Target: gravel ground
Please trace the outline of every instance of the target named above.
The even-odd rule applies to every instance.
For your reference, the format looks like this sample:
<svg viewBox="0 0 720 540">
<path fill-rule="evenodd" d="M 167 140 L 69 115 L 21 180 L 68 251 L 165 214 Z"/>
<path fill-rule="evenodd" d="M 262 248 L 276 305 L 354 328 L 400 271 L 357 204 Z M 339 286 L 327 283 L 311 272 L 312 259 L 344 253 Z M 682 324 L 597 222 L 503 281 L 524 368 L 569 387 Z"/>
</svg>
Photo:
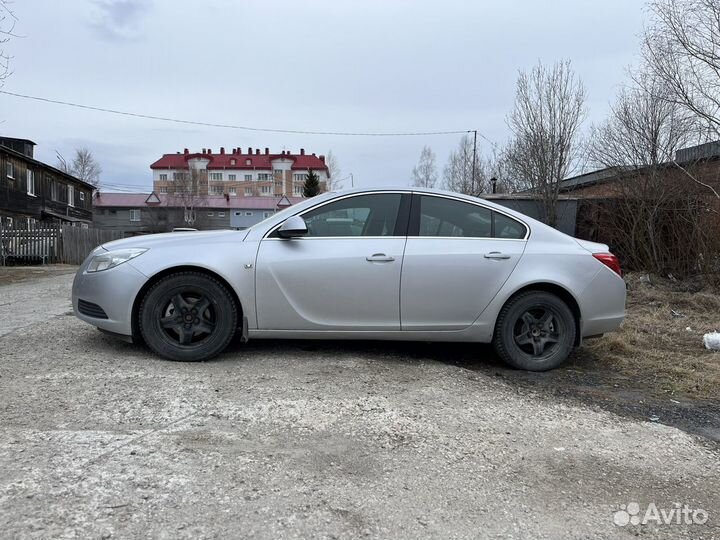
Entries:
<svg viewBox="0 0 720 540">
<path fill-rule="evenodd" d="M 69 314 L 70 274 L 0 286 L 0 536 L 16 538 L 156 537 L 161 538 L 358 538 L 479 538 L 720 538 L 720 451 L 715 443 L 660 424 L 623 418 L 598 409 L 558 400 L 530 388 L 510 384 L 491 375 L 403 351 L 418 351 L 417 346 L 328 342 L 236 343 L 216 361 L 198 364 L 171 363 L 156 358 L 144 348 L 108 338 Z M 677 502 L 709 512 L 706 524 L 614 525 L 613 513 L 631 502 L 639 503 L 642 515 L 650 502 L 667 511 Z"/>
</svg>

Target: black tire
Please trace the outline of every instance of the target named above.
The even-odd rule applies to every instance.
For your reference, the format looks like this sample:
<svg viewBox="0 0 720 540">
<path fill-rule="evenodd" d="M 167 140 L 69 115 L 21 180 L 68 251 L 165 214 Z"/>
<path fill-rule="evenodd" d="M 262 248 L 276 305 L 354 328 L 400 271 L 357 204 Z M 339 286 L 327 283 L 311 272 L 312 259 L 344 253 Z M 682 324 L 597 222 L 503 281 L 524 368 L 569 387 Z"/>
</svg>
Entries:
<svg viewBox="0 0 720 540">
<path fill-rule="evenodd" d="M 149 289 L 142 300 L 138 317 L 141 334 L 148 346 L 155 352 L 164 358 L 176 361 L 200 361 L 207 360 L 221 353 L 231 341 L 236 331 L 238 318 L 238 309 L 232 296 L 225 286 L 211 276 L 202 273 L 189 271 L 174 274 L 164 277 Z"/>
<path fill-rule="evenodd" d="M 576 325 L 573 313 L 564 301 L 551 293 L 539 291 L 528 291 L 513 298 L 503 307 L 497 319 L 493 341 L 494 348 L 503 361 L 515 368 L 531 371 L 544 371 L 559 367 L 567 358 L 575 345 Z"/>
</svg>

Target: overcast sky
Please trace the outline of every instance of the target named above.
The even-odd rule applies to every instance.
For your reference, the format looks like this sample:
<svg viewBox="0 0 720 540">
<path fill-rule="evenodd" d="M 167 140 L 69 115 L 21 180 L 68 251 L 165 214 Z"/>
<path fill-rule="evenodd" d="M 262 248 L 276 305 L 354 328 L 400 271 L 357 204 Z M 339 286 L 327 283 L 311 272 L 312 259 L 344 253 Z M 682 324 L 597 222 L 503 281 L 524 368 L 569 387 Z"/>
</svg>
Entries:
<svg viewBox="0 0 720 540">
<path fill-rule="evenodd" d="M 505 118 L 512 106 L 517 71 L 568 57 L 587 87 L 589 116 L 586 126 L 603 118 L 618 88 L 627 81 L 626 68 L 636 62 L 645 13 L 642 0 L 507 0 L 503 1 L 315 0 L 252 1 L 210 0 L 21 0 L 12 4 L 19 20 L 16 31 L 24 36 L 9 43 L 13 73 L 4 90 L 91 105 L 174 118 L 273 128 L 324 131 L 424 131 L 476 129 L 493 141 L 502 142 L 509 137 Z M 332 148 L 345 174 L 354 173 L 355 185 L 407 185 L 423 145 L 430 145 L 437 154 L 440 171 L 460 136 L 356 137 L 274 134 L 188 126 L 117 116 L 0 96 L 0 133 L 35 140 L 37 157 L 54 165 L 56 150 L 69 158 L 77 146 L 89 147 L 103 165 L 103 182 L 151 190 L 150 164 L 162 155 L 185 148 L 256 147 L 324 154 Z M 483 151 L 490 145 L 480 138 Z"/>
</svg>

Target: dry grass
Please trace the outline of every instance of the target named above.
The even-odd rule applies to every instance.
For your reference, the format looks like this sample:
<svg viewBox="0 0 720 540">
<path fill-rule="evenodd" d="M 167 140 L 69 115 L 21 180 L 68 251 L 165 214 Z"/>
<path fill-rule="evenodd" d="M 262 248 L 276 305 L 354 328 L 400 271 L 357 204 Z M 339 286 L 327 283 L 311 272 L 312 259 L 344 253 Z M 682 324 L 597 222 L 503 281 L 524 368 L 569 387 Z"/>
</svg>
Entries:
<svg viewBox="0 0 720 540">
<path fill-rule="evenodd" d="M 703 334 L 713 331 L 720 331 L 720 293 L 717 289 L 704 288 L 694 283 L 673 281 L 652 276 L 649 283 L 641 282 L 639 274 L 631 274 L 625 277 L 628 284 L 627 317 L 621 331 L 599 340 L 588 340 L 585 344 L 585 350 L 610 369 L 620 370 L 630 378 L 641 381 L 648 390 L 694 397 L 720 399 L 720 352 L 707 351 L 703 344 Z"/>
<path fill-rule="evenodd" d="M 64 274 L 73 273 L 77 270 L 77 266 L 58 264 L 53 265 L 21 266 L 0 266 L 0 286 L 9 284 L 26 282 L 41 278 Z"/>
</svg>

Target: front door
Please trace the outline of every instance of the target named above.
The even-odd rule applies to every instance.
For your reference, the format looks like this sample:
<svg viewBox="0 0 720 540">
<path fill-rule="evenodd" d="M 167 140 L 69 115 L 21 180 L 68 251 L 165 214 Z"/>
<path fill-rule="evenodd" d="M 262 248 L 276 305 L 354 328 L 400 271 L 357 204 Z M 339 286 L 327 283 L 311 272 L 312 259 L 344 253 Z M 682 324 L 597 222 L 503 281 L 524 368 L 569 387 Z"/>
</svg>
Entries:
<svg viewBox="0 0 720 540">
<path fill-rule="evenodd" d="M 331 330 L 335 331 L 400 330 L 400 275 L 406 238 L 407 212 L 410 195 L 393 191 L 344 197 L 309 210 L 301 214 L 308 227 L 308 234 L 302 238 L 283 239 L 272 233 L 260 243 L 256 264 L 256 277 L 258 328 L 262 330 Z"/>
<path fill-rule="evenodd" d="M 403 265 L 401 293 L 401 318 L 403 330 L 458 330 L 470 326 L 487 306 L 511 274 L 525 248 L 526 226 L 513 218 L 484 206 L 442 196 L 414 195 L 409 233 Z"/>
</svg>

